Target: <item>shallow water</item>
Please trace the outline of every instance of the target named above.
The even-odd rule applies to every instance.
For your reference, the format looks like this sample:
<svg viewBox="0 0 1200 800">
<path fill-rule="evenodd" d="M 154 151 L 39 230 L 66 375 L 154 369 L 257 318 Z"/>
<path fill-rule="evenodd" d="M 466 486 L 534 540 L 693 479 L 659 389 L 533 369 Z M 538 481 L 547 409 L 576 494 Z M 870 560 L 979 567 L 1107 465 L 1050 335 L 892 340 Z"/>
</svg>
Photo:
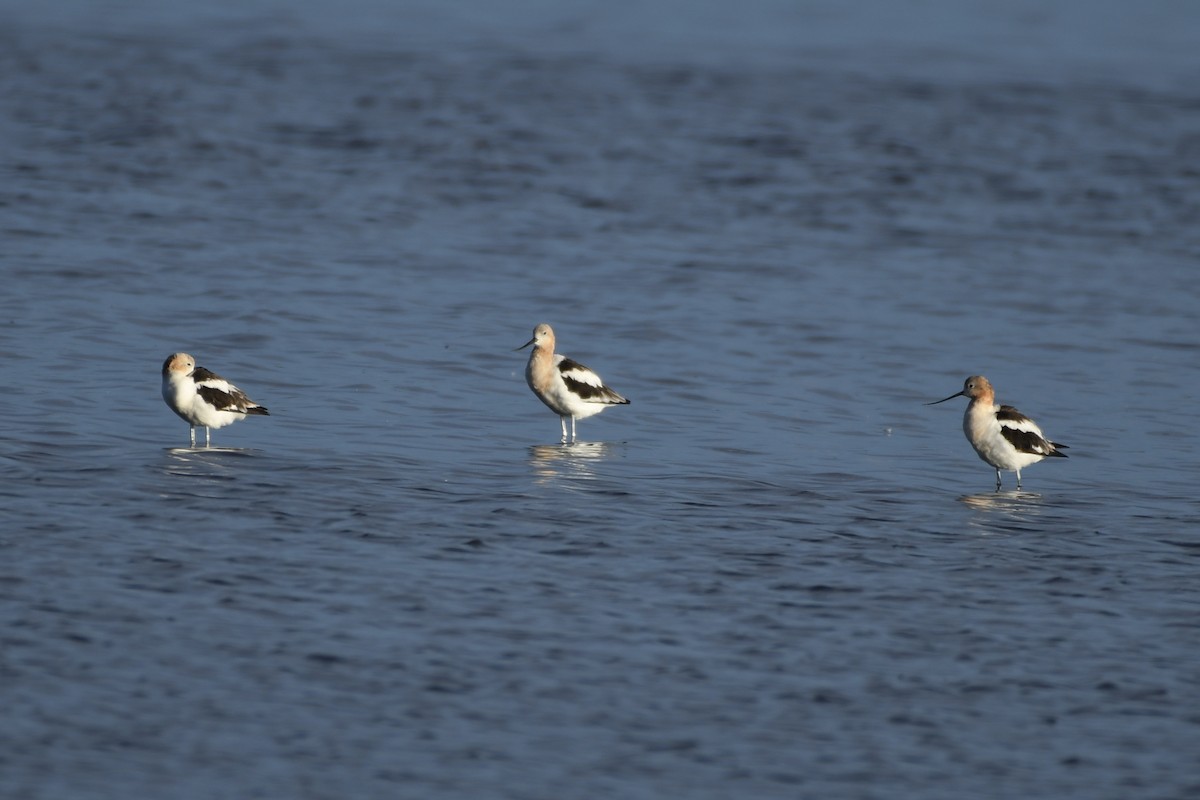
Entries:
<svg viewBox="0 0 1200 800">
<path fill-rule="evenodd" d="M 832 4 L 696 5 L 694 15 L 667 1 L 626 9 L 524 3 L 505 16 L 468 4 L 397 9 L 363 0 L 344 15 L 301 3 L 8 7 L 0 15 L 0 255 L 5 434 L 0 440 L 0 796 L 89 797 L 1188 797 L 1198 793 L 1198 433 L 1176 413 L 1198 397 L 1200 109 L 1186 43 L 1199 15 L 1164 2 L 1132 17 L 1113 3 L 1077 27 L 1079 5 L 924 5 L 940 22 L 928 27 L 885 4 L 857 15 Z M 1024 470 L 1024 491 L 1001 490 L 961 436 L 962 400 L 929 407 L 981 372 L 1071 454 Z M 522 344 L 537 321 L 555 325 L 561 351 L 593 367 L 633 403 L 578 423 L 581 443 L 559 446 L 559 422 L 524 387 Z M 188 350 L 272 411 L 213 433 L 213 448 L 187 449 L 187 428 L 160 401 L 158 367 L 173 351 Z"/>
</svg>

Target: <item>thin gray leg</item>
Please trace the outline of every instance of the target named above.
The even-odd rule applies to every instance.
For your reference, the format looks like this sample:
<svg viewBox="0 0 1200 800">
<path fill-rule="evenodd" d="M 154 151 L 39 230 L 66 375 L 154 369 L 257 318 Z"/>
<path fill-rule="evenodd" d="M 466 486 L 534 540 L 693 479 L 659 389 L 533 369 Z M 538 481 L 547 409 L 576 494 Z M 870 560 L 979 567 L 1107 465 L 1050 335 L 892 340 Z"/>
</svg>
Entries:
<svg viewBox="0 0 1200 800">
<path fill-rule="evenodd" d="M 1001 472 L 998 467 L 996 470 L 996 491 L 998 492 L 1001 488 L 1002 485 Z"/>
<path fill-rule="evenodd" d="M 1021 488 L 1021 476 L 1019 468 L 1016 472 L 1016 487 L 1019 491 Z"/>
<path fill-rule="evenodd" d="M 190 426 L 189 430 L 190 436 L 190 445 L 193 449 L 196 445 L 195 426 Z"/>
<path fill-rule="evenodd" d="M 571 441 L 574 442 L 576 441 L 576 419 L 572 414 L 571 419 Z"/>
<path fill-rule="evenodd" d="M 565 444 L 568 440 L 568 434 L 566 424 L 566 415 L 560 415 L 560 422 L 562 433 L 561 442 Z"/>
<path fill-rule="evenodd" d="M 205 426 L 205 433 L 206 447 L 211 446 L 211 429 L 207 426 Z"/>
</svg>

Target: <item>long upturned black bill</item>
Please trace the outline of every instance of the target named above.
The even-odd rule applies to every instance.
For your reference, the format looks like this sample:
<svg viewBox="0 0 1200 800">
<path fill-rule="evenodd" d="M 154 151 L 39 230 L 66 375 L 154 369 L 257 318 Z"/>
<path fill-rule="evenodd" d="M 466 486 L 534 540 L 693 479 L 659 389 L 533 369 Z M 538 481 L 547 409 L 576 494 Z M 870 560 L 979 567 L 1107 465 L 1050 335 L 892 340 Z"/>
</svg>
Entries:
<svg viewBox="0 0 1200 800">
<path fill-rule="evenodd" d="M 942 403 L 959 396 L 964 396 L 964 391 L 960 391 L 948 397 L 941 400 L 928 403 L 924 403 L 927 405 L 932 405 Z"/>
</svg>

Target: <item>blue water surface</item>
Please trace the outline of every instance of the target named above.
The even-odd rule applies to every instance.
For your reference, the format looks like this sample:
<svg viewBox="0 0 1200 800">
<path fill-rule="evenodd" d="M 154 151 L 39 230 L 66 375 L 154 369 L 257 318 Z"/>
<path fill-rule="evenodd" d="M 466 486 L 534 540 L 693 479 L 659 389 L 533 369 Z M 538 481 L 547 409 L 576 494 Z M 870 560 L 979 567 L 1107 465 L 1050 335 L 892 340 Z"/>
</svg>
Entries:
<svg viewBox="0 0 1200 800">
<path fill-rule="evenodd" d="M 722 2 L 583 3 L 64 3 L 0 5 L 0 356 L 6 383 L 0 398 L 0 796 L 30 798 L 485 798 L 1187 798 L 1200 794 L 1197 591 L 1199 440 L 1186 413 L 1199 389 L 1200 107 L 1194 51 L 1200 12 L 1180 3 Z M 978 373 L 1070 450 L 1000 490 L 961 434 L 964 400 L 924 407 L 956 390 Z M 554 324 L 561 351 L 594 368 L 632 403 L 579 422 L 580 443 L 560 445 L 558 420 L 524 386 L 522 344 L 539 321 Z M 160 400 L 158 368 L 180 349 L 238 384 L 272 413 L 213 432 L 213 448 L 188 448 L 187 428 Z"/>
</svg>

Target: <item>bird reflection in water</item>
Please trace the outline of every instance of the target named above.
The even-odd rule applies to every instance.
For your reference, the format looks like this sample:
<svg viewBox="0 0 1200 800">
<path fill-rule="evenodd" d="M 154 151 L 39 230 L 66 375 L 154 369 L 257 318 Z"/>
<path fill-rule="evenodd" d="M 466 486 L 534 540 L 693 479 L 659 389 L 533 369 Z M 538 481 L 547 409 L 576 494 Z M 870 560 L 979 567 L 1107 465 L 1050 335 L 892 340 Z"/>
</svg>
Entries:
<svg viewBox="0 0 1200 800">
<path fill-rule="evenodd" d="M 255 450 L 245 448 L 231 448 L 215 447 L 189 448 L 167 448 L 165 451 L 168 457 L 164 465 L 164 472 L 171 475 L 219 480 L 235 480 L 244 476 L 244 472 L 235 468 L 235 463 L 231 459 L 254 457 Z"/>
<path fill-rule="evenodd" d="M 536 445 L 530 447 L 530 463 L 539 483 L 562 478 L 593 479 L 597 477 L 593 468 L 596 462 L 609 456 L 615 450 L 612 444 L 601 442 L 577 442 L 568 444 Z"/>
<path fill-rule="evenodd" d="M 967 495 L 959 498 L 959 502 L 980 513 L 973 516 L 969 524 L 973 527 L 983 528 L 988 533 L 1012 532 L 1025 529 L 1025 525 L 1031 522 L 1043 513 L 1042 495 L 1036 493 L 1019 491 Z"/>
</svg>

